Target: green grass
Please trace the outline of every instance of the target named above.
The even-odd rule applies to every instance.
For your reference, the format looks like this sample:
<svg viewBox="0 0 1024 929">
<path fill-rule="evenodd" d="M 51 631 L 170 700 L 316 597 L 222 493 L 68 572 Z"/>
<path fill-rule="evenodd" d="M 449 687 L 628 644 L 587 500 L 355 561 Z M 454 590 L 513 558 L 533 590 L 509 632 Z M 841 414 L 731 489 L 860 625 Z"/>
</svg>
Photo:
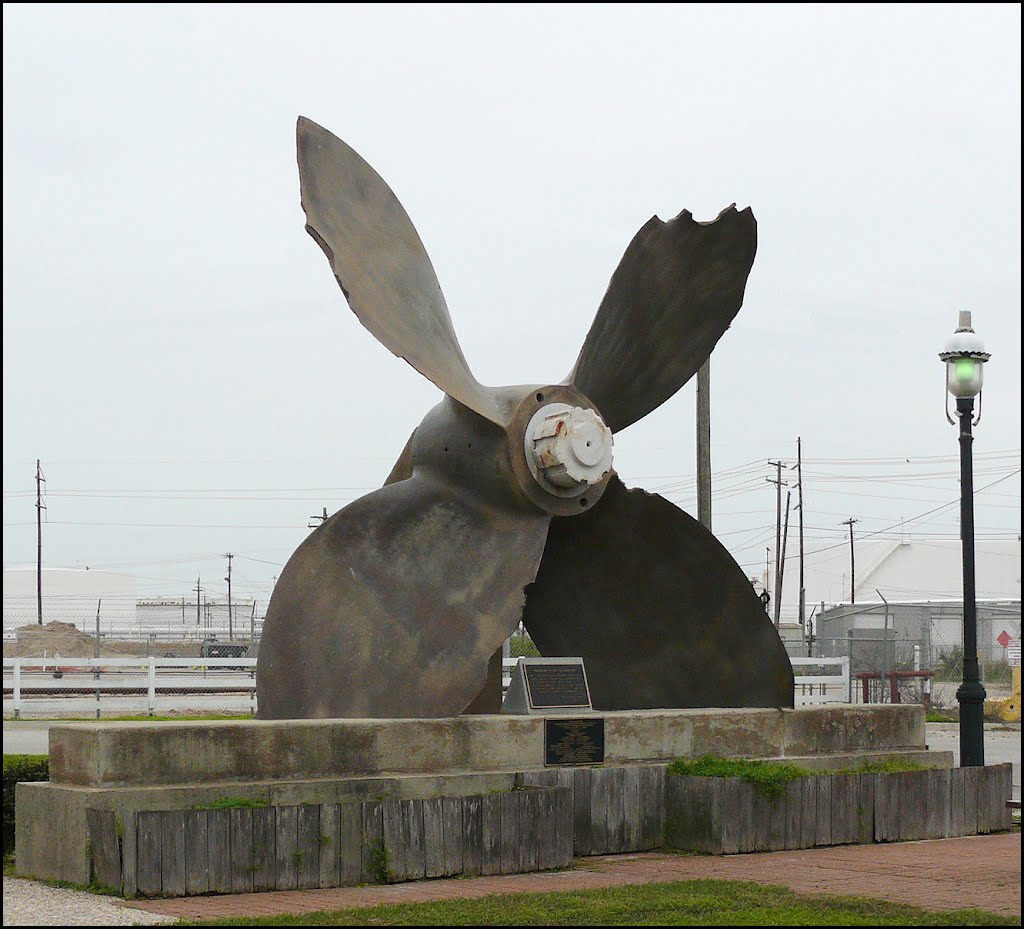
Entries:
<svg viewBox="0 0 1024 929">
<path fill-rule="evenodd" d="M 736 759 L 729 759 L 708 755 L 695 760 L 680 759 L 669 765 L 667 771 L 670 775 L 725 778 L 738 777 L 753 785 L 763 796 L 780 797 L 785 793 L 787 785 L 793 780 L 813 775 L 828 774 L 893 773 L 922 770 L 926 767 L 914 761 L 896 758 L 880 761 L 865 761 L 858 765 L 829 771 L 815 771 L 784 762 Z"/>
<path fill-rule="evenodd" d="M 754 760 L 726 759 L 709 755 L 695 760 L 679 759 L 668 766 L 667 774 L 678 776 L 714 777 L 722 778 L 738 777 L 751 784 L 763 795 L 775 798 L 784 794 L 788 783 L 798 778 L 811 775 L 816 772 L 787 763 Z"/>
<path fill-rule="evenodd" d="M 938 723 L 951 722 L 957 722 L 959 718 L 955 715 L 934 710 L 930 710 L 926 712 L 926 722 Z"/>
<path fill-rule="evenodd" d="M 867 761 L 855 766 L 839 769 L 831 773 L 843 774 L 896 773 L 925 770 L 926 766 L 907 759 L 894 758 L 883 761 Z"/>
<path fill-rule="evenodd" d="M 530 638 L 526 636 L 521 637 L 517 635 L 512 635 L 509 640 L 509 649 L 511 658 L 527 657 L 540 657 L 540 653 L 536 646 Z"/>
<path fill-rule="evenodd" d="M 213 800 L 210 804 L 199 807 L 199 809 L 259 809 L 269 806 L 269 802 L 265 800 L 239 797 L 224 797 Z"/>
<path fill-rule="evenodd" d="M 384 905 L 338 911 L 325 911 L 273 917 L 202 921 L 180 921 L 177 925 L 349 925 L 539 926 L 548 925 L 570 926 L 681 925 L 817 926 L 848 925 L 940 926 L 1020 925 L 1021 921 L 975 910 L 934 912 L 908 906 L 858 898 L 803 895 L 784 888 L 748 882 L 697 880 L 563 892 L 490 896 L 479 899 Z"/>
</svg>

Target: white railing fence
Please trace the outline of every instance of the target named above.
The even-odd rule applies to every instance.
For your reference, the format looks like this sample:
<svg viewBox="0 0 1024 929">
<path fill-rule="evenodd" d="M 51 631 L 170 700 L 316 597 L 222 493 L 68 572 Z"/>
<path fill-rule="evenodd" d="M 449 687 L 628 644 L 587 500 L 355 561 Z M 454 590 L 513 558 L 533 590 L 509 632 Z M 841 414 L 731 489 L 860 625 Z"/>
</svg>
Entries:
<svg viewBox="0 0 1024 929">
<path fill-rule="evenodd" d="M 100 717 L 102 701 L 117 697 L 145 697 L 144 710 L 151 716 L 160 708 L 180 709 L 184 703 L 190 708 L 218 709 L 209 701 L 234 696 L 236 711 L 239 696 L 248 702 L 248 712 L 255 712 L 255 681 L 256 659 L 248 657 L 205 658 L 124 657 L 96 658 L 66 658 L 57 655 L 38 658 L 3 658 L 4 700 L 12 699 L 14 717 L 20 719 L 26 700 L 47 701 L 47 709 L 56 714 L 63 708 Z M 792 658 L 795 680 L 794 702 L 796 706 L 850 702 L 849 658 Z M 507 690 L 518 659 L 505 658 L 503 662 L 502 689 Z"/>
<path fill-rule="evenodd" d="M 794 705 L 801 706 L 850 702 L 850 679 L 849 658 L 845 656 L 836 658 L 791 658 L 794 672 Z"/>
<path fill-rule="evenodd" d="M 101 698 L 145 696 L 145 710 L 153 716 L 158 707 L 158 694 L 162 702 L 173 696 L 179 704 L 180 698 L 242 696 L 248 699 L 251 711 L 255 711 L 255 681 L 256 659 L 245 657 L 211 658 L 200 657 L 182 658 L 147 657 L 68 658 L 56 656 L 3 658 L 4 700 L 11 699 L 15 718 L 20 718 L 27 699 L 37 700 L 60 701 L 58 708 L 74 701 L 73 710 L 79 712 L 85 707 L 85 701 L 94 701 L 96 717 L 100 716 Z"/>
</svg>

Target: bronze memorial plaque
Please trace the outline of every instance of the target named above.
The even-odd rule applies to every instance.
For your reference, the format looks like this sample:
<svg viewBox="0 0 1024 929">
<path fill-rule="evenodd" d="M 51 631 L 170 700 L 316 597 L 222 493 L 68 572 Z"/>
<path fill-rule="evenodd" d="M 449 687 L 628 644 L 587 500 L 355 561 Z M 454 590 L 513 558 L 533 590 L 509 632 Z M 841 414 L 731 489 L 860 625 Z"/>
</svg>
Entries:
<svg viewBox="0 0 1024 929">
<path fill-rule="evenodd" d="M 599 764 L 604 763 L 605 749 L 605 740 L 604 717 L 559 719 L 545 719 L 545 766 Z"/>
<path fill-rule="evenodd" d="M 579 662 L 571 663 L 553 663 L 535 664 L 525 663 L 523 667 L 530 705 L 535 709 L 557 709 L 575 707 L 590 709 L 591 705 L 583 664 Z"/>
</svg>

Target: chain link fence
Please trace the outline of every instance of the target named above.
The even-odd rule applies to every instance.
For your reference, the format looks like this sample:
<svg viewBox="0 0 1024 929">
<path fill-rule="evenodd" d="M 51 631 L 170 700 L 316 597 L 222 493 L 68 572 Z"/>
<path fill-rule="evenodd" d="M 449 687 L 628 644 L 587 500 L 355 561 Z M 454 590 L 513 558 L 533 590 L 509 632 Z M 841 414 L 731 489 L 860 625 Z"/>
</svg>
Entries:
<svg viewBox="0 0 1024 929">
<path fill-rule="evenodd" d="M 838 606 L 820 613 L 815 620 L 816 634 L 811 646 L 814 656 L 850 658 L 850 702 L 903 702 L 922 702 L 940 709 L 956 709 L 955 693 L 963 677 L 962 603 L 958 602 L 918 603 L 877 603 Z M 1020 638 L 1020 601 L 979 601 L 977 635 L 980 676 L 990 697 L 1008 697 L 1011 690 L 1012 675 L 1006 644 Z"/>
</svg>

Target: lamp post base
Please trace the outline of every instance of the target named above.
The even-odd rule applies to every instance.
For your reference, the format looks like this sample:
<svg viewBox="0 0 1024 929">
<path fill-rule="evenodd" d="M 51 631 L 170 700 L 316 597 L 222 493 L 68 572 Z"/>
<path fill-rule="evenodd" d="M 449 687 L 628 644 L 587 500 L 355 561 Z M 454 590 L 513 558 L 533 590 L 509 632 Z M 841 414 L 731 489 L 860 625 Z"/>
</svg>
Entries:
<svg viewBox="0 0 1024 929">
<path fill-rule="evenodd" d="M 976 679 L 963 681 L 957 691 L 956 697 L 960 705 L 959 716 L 960 750 L 960 767 L 984 766 L 983 724 L 984 720 L 984 704 L 986 697 L 986 691 L 980 680 Z"/>
</svg>

